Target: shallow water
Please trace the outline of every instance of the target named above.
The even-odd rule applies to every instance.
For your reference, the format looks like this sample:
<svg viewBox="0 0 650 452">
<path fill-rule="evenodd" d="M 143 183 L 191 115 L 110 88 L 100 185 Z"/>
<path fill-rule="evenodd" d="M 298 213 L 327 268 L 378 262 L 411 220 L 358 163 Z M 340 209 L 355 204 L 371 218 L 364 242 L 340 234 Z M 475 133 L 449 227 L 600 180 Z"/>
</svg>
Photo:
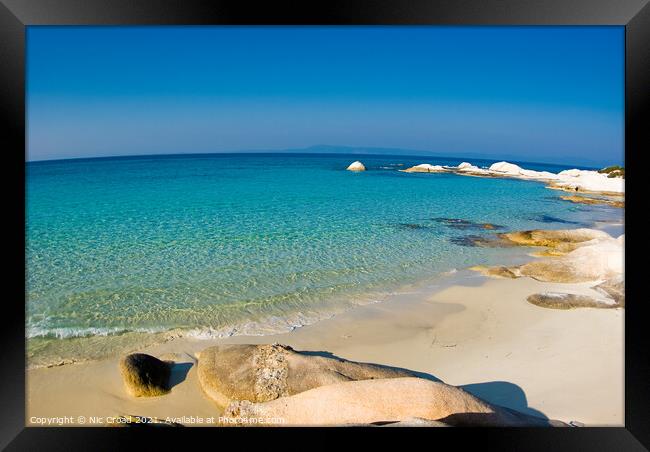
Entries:
<svg viewBox="0 0 650 452">
<path fill-rule="evenodd" d="M 542 183 L 509 179 L 482 178 L 445 174 L 407 174 L 396 170 L 420 163 L 457 165 L 461 160 L 417 157 L 263 154 L 223 154 L 76 160 L 27 163 L 27 331 L 33 355 L 58 338 L 183 330 L 198 335 L 265 332 L 303 324 L 354 304 L 373 301 L 394 290 L 449 270 L 480 264 L 496 264 L 513 257 L 513 249 L 462 246 L 464 236 L 533 228 L 558 229 L 597 225 L 617 231 L 610 221 L 622 221 L 622 209 L 578 205 L 558 199 L 562 193 L 546 189 Z M 349 163 L 359 158 L 369 171 L 358 173 L 344 171 Z M 526 168 L 558 172 L 565 167 L 521 163 Z M 482 167 L 492 161 L 468 160 Z M 484 223 L 491 223 L 498 229 L 485 229 Z"/>
</svg>

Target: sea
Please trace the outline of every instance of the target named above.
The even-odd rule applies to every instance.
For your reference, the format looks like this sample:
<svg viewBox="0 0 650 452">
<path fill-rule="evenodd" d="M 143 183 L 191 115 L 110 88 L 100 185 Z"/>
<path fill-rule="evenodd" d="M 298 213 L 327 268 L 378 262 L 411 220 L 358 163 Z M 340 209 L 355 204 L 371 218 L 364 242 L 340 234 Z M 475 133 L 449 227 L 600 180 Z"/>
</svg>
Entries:
<svg viewBox="0 0 650 452">
<path fill-rule="evenodd" d="M 38 366 L 106 356 L 139 344 L 168 339 L 170 335 L 206 338 L 245 334 L 268 334 L 295 329 L 359 305 L 380 301 L 404 288 L 472 266 L 513 263 L 531 250 L 474 246 L 476 237 L 491 238 L 495 233 L 535 228 L 554 229 L 585 227 L 608 228 L 613 235 L 622 234 L 623 209 L 573 203 L 559 199 L 562 193 L 535 181 L 442 174 L 405 173 L 398 170 L 417 164 L 457 165 L 465 160 L 486 168 L 495 160 L 378 155 L 241 153 L 237 154 L 196 154 L 63 160 L 26 163 L 26 332 L 29 360 Z M 527 169 L 557 172 L 570 167 L 526 162 L 514 162 Z M 358 159 L 368 168 L 365 172 L 346 172 L 346 166 Z"/>
</svg>

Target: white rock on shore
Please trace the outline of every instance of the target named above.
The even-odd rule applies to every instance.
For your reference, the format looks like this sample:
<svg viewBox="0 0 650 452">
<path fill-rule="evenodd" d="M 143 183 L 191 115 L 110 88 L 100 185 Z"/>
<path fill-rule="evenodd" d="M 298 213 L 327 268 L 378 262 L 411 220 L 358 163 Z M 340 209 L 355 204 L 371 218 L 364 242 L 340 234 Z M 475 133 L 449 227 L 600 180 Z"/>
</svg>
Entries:
<svg viewBox="0 0 650 452">
<path fill-rule="evenodd" d="M 611 193 L 620 194 L 624 193 L 625 182 L 623 178 L 617 177 L 608 177 L 608 174 L 600 173 L 596 171 L 575 169 L 565 170 L 557 174 L 546 171 L 537 171 L 525 169 L 515 164 L 504 161 L 493 163 L 489 168 L 481 168 L 468 162 L 463 162 L 456 166 L 443 166 L 424 163 L 409 168 L 404 172 L 437 172 L 450 171 L 468 175 L 492 177 L 509 177 L 546 182 L 550 183 L 549 187 L 572 191 L 583 191 L 599 193 Z"/>
<path fill-rule="evenodd" d="M 445 167 L 438 165 L 420 164 L 403 170 L 403 172 L 427 172 L 425 173 L 434 172 L 444 172 L 449 171 Z"/>
<path fill-rule="evenodd" d="M 365 171 L 366 169 L 364 165 L 360 161 L 356 161 L 352 163 L 347 167 L 347 170 L 352 171 Z"/>
</svg>

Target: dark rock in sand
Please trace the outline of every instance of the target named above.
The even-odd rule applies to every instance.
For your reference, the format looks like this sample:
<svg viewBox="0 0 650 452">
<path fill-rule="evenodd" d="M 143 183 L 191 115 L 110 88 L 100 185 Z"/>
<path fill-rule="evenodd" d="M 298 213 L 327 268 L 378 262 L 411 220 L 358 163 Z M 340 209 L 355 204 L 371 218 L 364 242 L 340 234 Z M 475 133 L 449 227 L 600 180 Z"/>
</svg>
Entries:
<svg viewBox="0 0 650 452">
<path fill-rule="evenodd" d="M 625 289 L 624 278 L 615 278 L 617 279 L 608 280 L 594 287 L 597 290 L 607 295 L 613 299 L 619 306 L 624 307 L 625 305 Z"/>
<path fill-rule="evenodd" d="M 149 397 L 162 395 L 169 392 L 169 380 L 171 372 L 170 363 L 162 361 L 152 356 L 145 354 L 137 353 L 128 355 L 120 360 L 119 367 L 126 388 L 129 393 L 136 397 Z"/>
<path fill-rule="evenodd" d="M 264 402 L 299 393 L 321 386 L 347 381 L 414 376 L 410 371 L 373 364 L 359 363 L 332 357 L 297 351 L 288 346 L 276 344 L 253 345 L 247 344 L 213 346 L 204 350 L 199 355 L 197 370 L 199 382 L 205 394 L 218 404 L 225 407 L 233 400 L 242 400 L 254 402 Z"/>
<path fill-rule="evenodd" d="M 587 296 L 572 294 L 549 292 L 545 293 L 531 295 L 527 299 L 528 302 L 537 306 L 554 309 L 560 309 L 564 310 L 580 308 L 601 308 L 608 309 L 620 307 L 618 304 L 613 303 L 609 303 Z"/>
</svg>

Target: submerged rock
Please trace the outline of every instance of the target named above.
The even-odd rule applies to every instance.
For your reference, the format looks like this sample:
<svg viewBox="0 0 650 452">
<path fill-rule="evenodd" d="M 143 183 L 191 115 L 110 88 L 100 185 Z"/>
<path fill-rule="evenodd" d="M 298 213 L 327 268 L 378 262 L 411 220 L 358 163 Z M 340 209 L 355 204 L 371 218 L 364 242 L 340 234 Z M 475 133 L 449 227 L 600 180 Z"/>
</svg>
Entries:
<svg viewBox="0 0 650 452">
<path fill-rule="evenodd" d="M 544 214 L 540 214 L 540 215 L 533 217 L 528 218 L 529 220 L 534 221 L 545 223 L 551 223 L 570 224 L 577 225 L 582 224 L 581 222 L 568 220 L 559 218 Z"/>
<path fill-rule="evenodd" d="M 128 355 L 120 360 L 119 365 L 120 371 L 127 391 L 134 397 L 149 397 L 162 395 L 169 392 L 169 379 L 171 372 L 171 368 L 170 363 L 162 361 L 150 355 L 139 353 Z"/>
<path fill-rule="evenodd" d="M 503 229 L 503 226 L 490 223 L 486 223 L 476 222 L 470 220 L 454 218 L 437 217 L 435 218 L 431 218 L 431 220 L 449 227 L 454 229 L 463 230 L 490 230 Z"/>
<path fill-rule="evenodd" d="M 415 223 L 398 223 L 396 226 L 401 229 L 410 230 L 431 230 L 432 228 L 428 226 Z"/>
<path fill-rule="evenodd" d="M 235 401 L 226 408 L 223 416 L 232 417 L 282 419 L 284 425 L 317 425 L 330 426 L 356 424 L 373 424 L 397 422 L 410 422 L 414 418 L 455 426 L 537 426 L 564 425 L 559 422 L 542 419 L 490 404 L 456 387 L 420 378 L 393 378 L 342 382 L 319 387 L 288 397 L 283 397 L 264 403 L 252 403 L 248 401 Z"/>
<path fill-rule="evenodd" d="M 501 247 L 506 247 L 515 246 L 514 244 L 506 240 L 503 240 L 499 238 L 482 236 L 478 235 L 466 235 L 468 236 L 453 237 L 448 240 L 453 243 L 457 245 L 471 247 L 484 247 L 488 248 Z"/>
<path fill-rule="evenodd" d="M 537 306 L 554 309 L 562 309 L 564 310 L 580 308 L 604 308 L 608 309 L 621 307 L 617 303 L 600 300 L 588 296 L 572 294 L 552 292 L 546 292 L 544 293 L 530 295 L 527 299 L 528 302 Z"/>
<path fill-rule="evenodd" d="M 311 353 L 295 351 L 289 346 L 277 344 L 252 345 L 247 344 L 213 346 L 200 352 L 197 369 L 199 382 L 206 395 L 219 405 L 225 406 L 233 400 L 244 400 L 254 402 L 263 402 L 299 393 L 317 387 L 345 381 L 413 376 L 411 371 L 372 364 L 354 362 L 328 356 L 321 356 Z"/>
<path fill-rule="evenodd" d="M 623 208 L 625 207 L 623 200 L 618 200 L 602 198 L 597 198 L 575 195 L 570 196 L 561 196 L 560 198 L 564 200 L 582 204 L 595 205 L 606 205 L 614 207 Z"/>
<path fill-rule="evenodd" d="M 359 161 L 356 161 L 352 163 L 347 167 L 347 170 L 352 171 L 365 171 L 366 169 L 364 165 Z"/>
</svg>

